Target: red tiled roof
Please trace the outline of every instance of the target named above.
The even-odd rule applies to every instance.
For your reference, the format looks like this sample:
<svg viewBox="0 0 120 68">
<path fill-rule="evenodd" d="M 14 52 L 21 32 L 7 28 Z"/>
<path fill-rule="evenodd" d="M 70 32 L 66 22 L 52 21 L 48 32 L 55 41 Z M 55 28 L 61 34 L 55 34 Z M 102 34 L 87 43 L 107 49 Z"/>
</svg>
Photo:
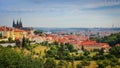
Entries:
<svg viewBox="0 0 120 68">
<path fill-rule="evenodd" d="M 14 32 L 25 32 L 25 31 L 17 28 L 13 28 L 5 26 L 1 26 L 0 29 L 0 31 L 10 31 L 14 30 Z"/>
<path fill-rule="evenodd" d="M 26 31 L 16 28 L 14 28 L 14 32 L 24 32 Z"/>
<path fill-rule="evenodd" d="M 82 41 L 81 44 L 82 45 L 84 46 L 93 45 L 97 44 L 96 41 L 92 41 L 88 40 L 89 41 Z"/>
<path fill-rule="evenodd" d="M 12 31 L 14 29 L 6 26 L 1 26 L 0 29 L 0 31 Z"/>
</svg>

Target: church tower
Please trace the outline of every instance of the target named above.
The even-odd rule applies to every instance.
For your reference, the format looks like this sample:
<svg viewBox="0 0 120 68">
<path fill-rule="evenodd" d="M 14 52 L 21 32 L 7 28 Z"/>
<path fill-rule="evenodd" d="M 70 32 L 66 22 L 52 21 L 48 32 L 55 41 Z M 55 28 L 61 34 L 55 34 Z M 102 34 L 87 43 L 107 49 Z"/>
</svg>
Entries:
<svg viewBox="0 0 120 68">
<path fill-rule="evenodd" d="M 15 20 L 13 20 L 13 25 L 11 26 L 16 27 Z"/>
<path fill-rule="evenodd" d="M 22 22 L 20 18 L 19 27 L 22 28 L 23 27 L 22 24 Z"/>
<path fill-rule="evenodd" d="M 19 24 L 17 19 L 16 28 L 18 28 Z"/>
<path fill-rule="evenodd" d="M 13 26 L 12 24 L 13 27 L 21 29 L 23 27 L 21 19 L 20 20 L 19 22 L 17 19 L 16 24 L 14 19 L 13 21 Z"/>
</svg>

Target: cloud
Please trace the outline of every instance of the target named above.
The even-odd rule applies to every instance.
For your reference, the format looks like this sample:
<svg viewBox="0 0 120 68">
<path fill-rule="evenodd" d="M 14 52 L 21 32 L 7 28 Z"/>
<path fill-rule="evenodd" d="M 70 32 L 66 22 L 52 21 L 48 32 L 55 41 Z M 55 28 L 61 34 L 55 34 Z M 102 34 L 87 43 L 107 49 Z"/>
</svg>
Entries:
<svg viewBox="0 0 120 68">
<path fill-rule="evenodd" d="M 120 20 L 119 21 L 120 15 L 120 11 L 119 7 L 117 8 L 112 7 L 113 6 L 120 5 L 120 0 L 86 0 L 14 0 L 10 0 L 10 2 L 6 0 L 3 0 L 2 0 L 3 2 L 0 1 L 2 4 L 2 7 L 0 3 L 0 14 L 0 21 L 6 22 L 6 23 L 10 21 L 14 18 L 16 19 L 20 17 L 21 17 L 24 22 L 26 23 L 23 23 L 27 26 L 40 26 L 55 27 L 59 26 L 57 27 L 78 27 L 82 25 L 84 28 L 84 26 L 88 27 L 99 26 L 106 26 L 111 25 L 111 23 L 117 22 L 117 24 Z M 103 9 L 103 7 L 111 7 L 110 9 Z M 97 8 L 100 10 L 95 10 Z M 102 21 L 102 24 L 98 24 L 101 23 Z M 6 3 L 5 1 L 6 1 L 8 2 Z M 103 24 L 106 23 L 106 25 Z M 86 9 L 88 10 L 83 10 Z M 35 24 L 32 24 L 33 23 Z"/>
<path fill-rule="evenodd" d="M 90 9 L 103 7 L 108 6 L 120 5 L 120 0 L 112 0 L 114 1 L 110 0 L 24 0 L 20 1 L 16 0 L 15 1 L 13 4 L 12 1 L 9 6 L 9 2 L 7 6 L 3 6 L 2 8 L 4 9 L 0 9 L 2 12 L 15 13 L 13 12 L 18 13 L 16 12 L 20 13 L 18 12 L 23 13 L 28 13 L 26 12 L 31 13 L 35 13 L 33 12 L 42 13 L 65 13 L 69 14 L 67 13 L 71 14 L 76 13 L 74 14 L 78 13 L 82 13 L 80 12 L 85 10 L 82 9 Z M 19 4 L 17 6 L 16 4 L 14 5 L 15 2 Z M 5 1 L 4 2 L 5 4 Z"/>
<path fill-rule="evenodd" d="M 94 3 L 88 4 L 86 4 L 82 7 L 87 9 L 88 8 L 95 8 L 108 7 L 119 5 L 120 5 L 120 0 L 112 0 L 114 1 L 110 0 L 104 0 L 104 1 Z"/>
</svg>

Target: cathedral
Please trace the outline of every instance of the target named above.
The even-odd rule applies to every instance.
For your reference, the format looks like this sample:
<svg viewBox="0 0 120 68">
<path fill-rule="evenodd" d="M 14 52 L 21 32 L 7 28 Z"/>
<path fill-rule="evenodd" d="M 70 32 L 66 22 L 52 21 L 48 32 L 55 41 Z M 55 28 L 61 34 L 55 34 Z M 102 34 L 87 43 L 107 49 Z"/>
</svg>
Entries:
<svg viewBox="0 0 120 68">
<path fill-rule="evenodd" d="M 23 27 L 21 19 L 20 20 L 19 22 L 18 19 L 16 23 L 14 19 L 13 21 L 13 25 L 11 25 L 15 28 L 17 28 L 21 29 Z"/>
</svg>

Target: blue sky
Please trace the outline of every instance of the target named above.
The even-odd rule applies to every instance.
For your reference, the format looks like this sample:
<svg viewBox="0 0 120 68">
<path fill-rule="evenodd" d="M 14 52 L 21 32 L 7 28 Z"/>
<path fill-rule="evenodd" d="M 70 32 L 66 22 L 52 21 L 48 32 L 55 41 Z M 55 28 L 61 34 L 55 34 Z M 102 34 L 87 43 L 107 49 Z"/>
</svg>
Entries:
<svg viewBox="0 0 120 68">
<path fill-rule="evenodd" d="M 58 27 L 62 28 L 73 27 L 108 27 L 112 27 L 113 23 L 115 27 L 120 27 L 120 0 L 0 0 L 0 26 L 4 25 L 8 26 L 12 26 L 12 23 L 13 19 L 18 20 L 21 18 L 24 26 L 31 27 Z"/>
</svg>

